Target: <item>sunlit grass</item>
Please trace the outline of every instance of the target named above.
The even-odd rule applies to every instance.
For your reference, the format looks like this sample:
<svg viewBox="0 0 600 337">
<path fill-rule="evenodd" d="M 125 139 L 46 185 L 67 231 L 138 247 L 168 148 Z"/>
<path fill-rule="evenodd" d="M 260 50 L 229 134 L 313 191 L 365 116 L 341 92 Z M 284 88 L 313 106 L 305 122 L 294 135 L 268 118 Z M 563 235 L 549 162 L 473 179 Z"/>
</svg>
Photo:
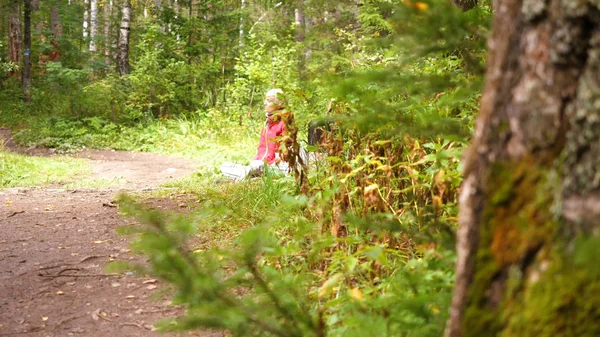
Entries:
<svg viewBox="0 0 600 337">
<path fill-rule="evenodd" d="M 85 160 L 62 157 L 51 157 L 53 158 L 25 156 L 18 154 L 6 152 L 0 149 L 0 188 L 35 186 L 46 185 L 56 183 L 63 183 L 72 181 L 75 177 L 90 174 L 92 170 Z"/>
</svg>

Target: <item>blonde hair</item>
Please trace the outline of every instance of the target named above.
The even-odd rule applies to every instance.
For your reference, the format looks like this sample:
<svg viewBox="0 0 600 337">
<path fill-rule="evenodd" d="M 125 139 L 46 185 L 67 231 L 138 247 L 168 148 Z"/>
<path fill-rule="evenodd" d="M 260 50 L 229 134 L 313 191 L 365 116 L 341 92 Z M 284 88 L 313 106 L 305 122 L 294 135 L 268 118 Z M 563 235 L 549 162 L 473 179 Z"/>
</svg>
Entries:
<svg viewBox="0 0 600 337">
<path fill-rule="evenodd" d="M 283 97 L 282 98 L 283 92 L 282 90 L 278 88 L 274 88 L 267 91 L 266 95 L 265 95 L 268 100 L 280 106 L 284 105 L 285 101 Z"/>
</svg>

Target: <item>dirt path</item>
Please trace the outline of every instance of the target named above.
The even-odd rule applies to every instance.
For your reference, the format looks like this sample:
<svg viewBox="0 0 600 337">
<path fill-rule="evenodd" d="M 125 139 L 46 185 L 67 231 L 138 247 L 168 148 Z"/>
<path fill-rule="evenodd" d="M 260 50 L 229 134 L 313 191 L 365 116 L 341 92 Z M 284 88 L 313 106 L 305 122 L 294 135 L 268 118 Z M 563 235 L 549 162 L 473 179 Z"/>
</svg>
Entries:
<svg viewBox="0 0 600 337">
<path fill-rule="evenodd" d="M 88 189 L 68 190 L 43 187 L 29 188 L 0 190 L 0 336 L 69 336 L 116 337 L 159 336 L 152 325 L 156 320 L 181 313 L 181 309 L 171 305 L 169 301 L 157 294 L 157 290 L 166 288 L 159 281 L 134 275 L 108 275 L 103 267 L 112 260 L 143 261 L 143 257 L 131 254 L 128 248 L 128 237 L 116 235 L 115 229 L 132 221 L 119 215 L 112 201 L 118 189 Z M 157 188 L 160 183 L 190 174 L 195 170 L 190 161 L 151 154 L 107 151 L 88 151 L 79 155 L 89 158 L 94 171 L 93 177 L 105 179 L 119 178 L 127 180 L 121 188 L 137 190 Z M 176 207 L 177 201 L 158 201 L 155 207 Z M 221 336 L 222 332 L 200 332 L 184 335 L 209 336 Z M 4 148 L 20 150 L 8 141 Z M 0 136 L 7 136 L 6 130 L 0 130 Z M 47 155 L 44 151 L 37 150 L 36 154 Z"/>
</svg>

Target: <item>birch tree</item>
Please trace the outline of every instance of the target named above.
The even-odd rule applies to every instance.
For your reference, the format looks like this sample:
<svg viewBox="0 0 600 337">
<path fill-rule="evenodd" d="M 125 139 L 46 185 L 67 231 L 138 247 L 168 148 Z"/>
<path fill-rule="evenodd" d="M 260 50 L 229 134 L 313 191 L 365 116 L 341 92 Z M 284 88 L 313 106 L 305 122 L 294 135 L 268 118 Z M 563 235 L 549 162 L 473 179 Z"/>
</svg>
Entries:
<svg viewBox="0 0 600 337">
<path fill-rule="evenodd" d="M 103 5 L 104 25 L 104 53 L 105 63 L 107 70 L 110 66 L 111 62 L 111 40 L 112 42 L 111 35 L 111 20 L 112 8 L 113 4 L 112 0 L 105 0 Z"/>
<path fill-rule="evenodd" d="M 88 41 L 87 40 L 89 36 L 89 19 L 90 21 L 89 8 L 90 0 L 84 0 L 84 13 L 82 27 L 83 31 L 82 32 L 84 41 Z"/>
<path fill-rule="evenodd" d="M 464 181 L 460 194 L 460 214 L 457 250 L 456 283 L 446 336 L 600 336 L 600 296 L 600 274 L 597 267 L 598 235 L 600 212 L 600 72 L 600 25 L 598 8 L 590 1 L 548 0 L 496 0 L 492 34 L 489 43 L 489 55 L 486 84 L 472 144 L 464 159 Z"/>
<path fill-rule="evenodd" d="M 120 28 L 119 32 L 119 54 L 118 61 L 119 71 L 121 76 L 129 74 L 130 70 L 129 57 L 129 39 L 131 18 L 132 10 L 130 0 L 123 0 L 122 7 L 122 15 Z"/>
<path fill-rule="evenodd" d="M 89 52 L 97 52 L 97 44 L 96 44 L 98 28 L 98 0 L 90 0 L 90 33 Z"/>
</svg>

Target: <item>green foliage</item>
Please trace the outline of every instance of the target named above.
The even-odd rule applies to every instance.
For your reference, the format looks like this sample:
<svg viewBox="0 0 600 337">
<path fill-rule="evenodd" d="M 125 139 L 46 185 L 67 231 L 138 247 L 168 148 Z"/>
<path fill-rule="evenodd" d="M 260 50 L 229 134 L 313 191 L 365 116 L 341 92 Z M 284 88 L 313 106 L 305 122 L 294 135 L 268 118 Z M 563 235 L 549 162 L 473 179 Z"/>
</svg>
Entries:
<svg viewBox="0 0 600 337">
<path fill-rule="evenodd" d="M 199 207 L 189 216 L 161 214 L 147 211 L 126 198 L 122 199 L 121 209 L 127 214 L 135 216 L 149 227 L 128 227 L 123 231 L 138 234 L 133 247 L 151 257 L 150 265 L 146 271 L 177 285 L 176 302 L 186 304 L 188 311 L 184 317 L 163 323 L 164 329 L 185 330 L 201 326 L 228 329 L 235 336 L 341 336 L 364 335 L 364 331 L 377 331 L 380 336 L 440 336 L 446 319 L 453 279 L 452 266 L 452 253 L 398 251 L 381 242 L 372 241 L 377 237 L 361 232 L 341 238 L 323 233 L 319 225 L 305 216 L 303 211 L 310 201 L 304 197 L 285 196 L 293 189 L 290 181 L 266 176 L 262 182 L 252 181 L 240 184 L 204 185 L 198 191 Z M 194 239 L 195 233 L 202 233 L 201 243 Z"/>
<path fill-rule="evenodd" d="M 83 146 L 160 152 L 196 158 L 201 161 L 199 174 L 174 184 L 179 193 L 191 194 L 190 215 L 166 214 L 147 210 L 124 196 L 121 209 L 144 223 L 122 231 L 136 234 L 133 247 L 149 257 L 149 265 L 135 269 L 152 274 L 174 284 L 176 302 L 187 306 L 186 316 L 164 323 L 164 329 L 185 330 L 203 326 L 227 329 L 235 336 L 440 336 L 447 318 L 453 279 L 453 237 L 457 216 L 457 191 L 460 184 L 460 156 L 472 128 L 482 82 L 485 36 L 491 10 L 485 5 L 463 14 L 445 0 L 420 2 L 344 1 L 305 1 L 301 9 L 298 2 L 258 2 L 240 10 L 238 1 L 209 1 L 195 7 L 192 2 L 178 2 L 180 9 L 165 5 L 161 11 L 152 10 L 146 19 L 139 15 L 132 25 L 131 74 L 123 77 L 102 72 L 98 58 L 88 67 L 87 41 L 77 41 L 82 32 L 70 17 L 71 35 L 61 42 L 68 56 L 59 64 L 50 65 L 29 106 L 16 101 L 19 97 L 0 93 L 3 124 L 22 129 L 15 138 L 23 144 L 54 147 L 66 152 Z M 311 164 L 304 186 L 294 186 L 291 178 L 270 176 L 239 184 L 214 184 L 213 171 L 224 161 L 247 161 L 254 152 L 262 115 L 263 92 L 274 87 L 282 87 L 303 139 L 308 121 L 319 117 L 335 123 L 319 146 L 310 149 L 323 159 Z M 291 21 L 296 8 L 304 10 L 311 24 L 303 37 Z"/>
</svg>

